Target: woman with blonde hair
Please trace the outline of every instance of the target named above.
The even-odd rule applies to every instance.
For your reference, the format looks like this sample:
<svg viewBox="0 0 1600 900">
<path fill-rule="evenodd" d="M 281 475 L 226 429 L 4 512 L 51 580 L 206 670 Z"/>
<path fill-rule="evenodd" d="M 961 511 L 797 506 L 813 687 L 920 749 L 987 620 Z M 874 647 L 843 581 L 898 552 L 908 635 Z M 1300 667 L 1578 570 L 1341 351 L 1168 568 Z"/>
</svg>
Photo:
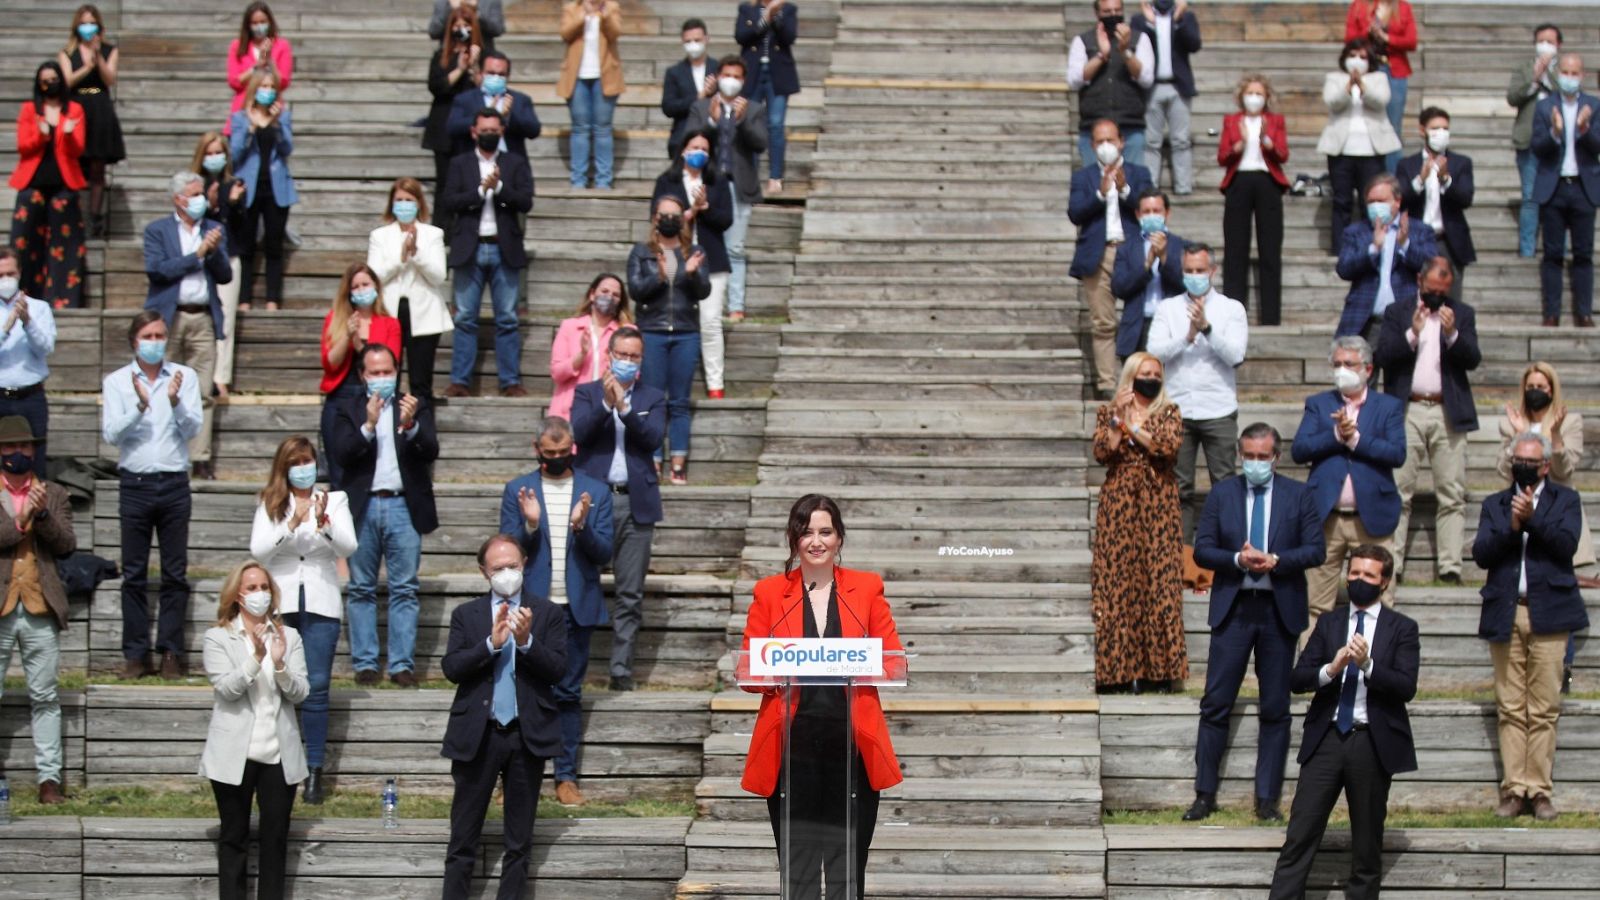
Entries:
<svg viewBox="0 0 1600 900">
<path fill-rule="evenodd" d="M 1496 471 L 1509 482 L 1511 474 L 1513 443 L 1516 436 L 1529 431 L 1544 435 L 1551 442 L 1550 479 L 1563 486 L 1572 487 L 1574 477 L 1582 463 L 1584 444 L 1582 414 L 1568 410 L 1563 401 L 1560 379 L 1554 367 L 1549 362 L 1535 361 L 1527 366 L 1521 375 L 1519 396 L 1506 404 L 1499 425 L 1501 445 Z M 1596 557 L 1586 515 L 1584 515 L 1573 565 L 1580 570 L 1580 587 L 1600 589 L 1600 578 L 1595 577 Z"/>
<path fill-rule="evenodd" d="M 385 224 L 370 232 L 367 264 L 379 278 L 381 291 L 396 308 L 411 393 L 433 399 L 433 370 L 441 335 L 454 327 L 446 297 L 448 273 L 444 231 L 430 223 L 429 207 L 423 186 L 416 178 L 402 177 L 392 183 L 382 217 Z"/>
<path fill-rule="evenodd" d="M 1248 73 L 1239 80 L 1234 94 L 1239 111 L 1225 117 L 1218 149 L 1218 163 L 1226 170 L 1219 189 L 1225 195 L 1224 224 L 1223 294 L 1248 306 L 1251 233 L 1254 222 L 1258 275 L 1257 322 L 1262 325 L 1279 325 L 1281 316 L 1282 245 L 1284 232 L 1283 195 L 1290 186 L 1283 167 L 1290 157 L 1285 118 L 1273 109 L 1276 97 L 1269 80 L 1263 74 Z"/>
<path fill-rule="evenodd" d="M 300 710 L 309 772 L 304 784 L 304 802 L 315 805 L 322 803 L 325 788 L 322 777 L 328 726 L 329 688 L 342 617 L 342 602 L 337 563 L 355 552 L 357 541 L 346 493 L 317 489 L 317 461 L 313 442 L 300 434 L 285 439 L 276 450 L 266 484 L 259 494 L 250 540 L 251 555 L 264 565 L 285 596 L 288 607 L 283 618 L 302 636 L 310 690 Z"/>
<path fill-rule="evenodd" d="M 234 177 L 228 139 L 217 132 L 207 132 L 199 138 L 188 170 L 201 175 L 210 216 L 222 222 L 229 234 L 238 234 L 244 227 L 246 186 L 244 182 Z M 213 380 L 219 396 L 226 397 L 232 384 L 235 340 L 235 325 L 238 311 L 241 265 L 236 241 L 227 241 L 227 248 L 233 277 L 228 283 L 216 285 L 224 316 L 224 338 L 217 342 L 217 359 Z"/>
<path fill-rule="evenodd" d="M 211 781 L 221 823 L 217 841 L 219 897 L 225 900 L 246 899 L 252 800 L 260 807 L 257 900 L 281 900 L 285 894 L 287 836 L 296 785 L 306 777 L 306 763 L 292 707 L 306 699 L 309 689 L 301 635 L 281 622 L 279 589 L 264 566 L 252 558 L 232 568 L 220 591 L 217 623 L 204 634 L 204 666 L 214 693 L 214 707 L 198 773 Z"/>
<path fill-rule="evenodd" d="M 1182 436 L 1181 412 L 1166 396 L 1162 361 L 1149 353 L 1136 352 L 1126 360 L 1113 400 L 1099 408 L 1093 440 L 1094 458 L 1108 469 L 1099 495 L 1091 565 L 1092 611 L 1096 629 L 1095 679 L 1098 692 L 1170 691 L 1189 674 L 1182 617 L 1182 557 L 1181 518 L 1175 463 Z"/>
<path fill-rule="evenodd" d="M 1347 42 L 1340 51 L 1338 70 L 1325 75 L 1322 96 L 1330 115 L 1318 141 L 1317 151 L 1327 157 L 1331 192 L 1331 254 L 1338 256 L 1345 228 L 1349 225 L 1355 204 L 1373 178 L 1384 171 L 1384 156 L 1401 148 L 1401 142 L 1386 113 L 1391 83 L 1383 72 L 1377 71 L 1369 42 L 1361 37 Z"/>
<path fill-rule="evenodd" d="M 237 175 L 246 185 L 244 224 L 237 236 L 241 266 L 239 309 L 250 310 L 258 242 L 265 258 L 266 308 L 274 311 L 283 298 L 284 252 L 290 207 L 299 201 L 288 160 L 293 150 L 293 134 L 290 110 L 281 97 L 283 80 L 271 67 L 252 74 L 248 84 L 249 102 L 230 118 L 230 150 Z"/>
<path fill-rule="evenodd" d="M 84 148 L 79 158 L 89 189 L 88 217 L 90 237 L 105 237 L 107 229 L 104 196 L 107 167 L 126 159 L 124 138 L 111 93 L 117 81 L 119 54 L 117 47 L 107 40 L 100 11 L 92 3 L 77 7 L 65 47 L 58 53 L 58 60 L 72 96 L 84 110 L 86 131 Z"/>
<path fill-rule="evenodd" d="M 618 328 L 633 323 L 626 289 L 621 278 L 613 273 L 602 273 L 594 278 L 574 315 L 562 321 L 558 327 L 552 344 L 550 368 L 554 388 L 547 415 L 570 419 L 575 392 L 580 384 L 598 380 L 610 365 L 609 340 Z"/>
<path fill-rule="evenodd" d="M 358 361 L 363 350 L 370 343 L 383 344 L 395 355 L 397 370 L 403 345 L 399 320 L 388 314 L 383 300 L 380 280 L 372 268 L 365 263 L 357 262 L 347 267 L 321 331 L 321 361 L 323 373 L 319 388 L 324 397 L 320 428 L 323 435 L 330 433 L 335 410 L 340 402 L 350 397 L 364 395 L 365 389 L 361 381 Z M 343 489 L 342 472 L 329 454 L 326 459 L 328 479 L 334 490 Z"/>
</svg>

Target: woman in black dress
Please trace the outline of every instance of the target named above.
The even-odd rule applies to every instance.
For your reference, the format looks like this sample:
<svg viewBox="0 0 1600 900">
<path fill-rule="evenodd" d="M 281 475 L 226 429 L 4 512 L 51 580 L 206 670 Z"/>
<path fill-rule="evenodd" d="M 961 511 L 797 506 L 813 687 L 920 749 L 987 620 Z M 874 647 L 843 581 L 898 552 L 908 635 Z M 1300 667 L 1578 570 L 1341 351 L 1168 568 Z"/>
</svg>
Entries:
<svg viewBox="0 0 1600 900">
<path fill-rule="evenodd" d="M 107 229 L 104 194 L 107 167 L 126 159 L 125 144 L 111 92 L 116 83 L 119 54 L 117 48 L 105 38 L 100 11 L 91 3 L 77 8 L 67 44 L 57 57 L 72 97 L 85 111 L 87 132 L 80 162 L 89 187 L 88 215 L 91 237 L 105 237 Z"/>
<path fill-rule="evenodd" d="M 475 8 L 464 4 L 452 11 L 439 47 L 430 59 L 428 87 L 433 97 L 421 145 L 434 153 L 436 177 L 433 190 L 436 197 L 442 193 L 445 176 L 454 145 L 447 129 L 449 114 L 457 95 L 476 88 L 482 54 L 493 49 L 490 39 L 482 33 Z"/>
</svg>

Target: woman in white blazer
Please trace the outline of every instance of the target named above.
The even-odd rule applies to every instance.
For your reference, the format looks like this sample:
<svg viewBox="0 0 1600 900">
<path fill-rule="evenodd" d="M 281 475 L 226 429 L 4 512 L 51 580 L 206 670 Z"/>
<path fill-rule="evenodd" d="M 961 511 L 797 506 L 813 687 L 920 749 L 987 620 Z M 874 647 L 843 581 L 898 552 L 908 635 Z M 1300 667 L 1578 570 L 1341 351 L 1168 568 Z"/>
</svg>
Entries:
<svg viewBox="0 0 1600 900">
<path fill-rule="evenodd" d="M 257 900 L 280 900 L 284 897 L 288 827 L 296 784 L 306 776 L 306 764 L 292 706 L 304 700 L 309 691 L 304 654 L 299 634 L 279 620 L 279 590 L 263 565 L 251 559 L 233 568 L 220 592 L 217 624 L 204 634 L 203 662 L 214 692 L 214 707 L 198 773 L 211 781 L 220 819 L 217 845 L 220 900 L 246 900 L 252 799 L 260 809 Z"/>
<path fill-rule="evenodd" d="M 328 721 L 330 679 L 342 621 L 342 599 L 336 561 L 351 556 L 358 543 L 346 493 L 317 489 L 315 448 L 308 438 L 296 434 L 284 440 L 276 452 L 266 485 L 260 493 L 250 539 L 251 555 L 265 567 L 285 597 L 286 619 L 303 639 L 310 688 L 300 710 L 308 767 L 303 798 L 307 804 L 321 804 L 324 795 L 323 770 Z"/>
<path fill-rule="evenodd" d="M 382 295 L 393 305 L 398 297 L 398 315 L 402 331 L 403 350 L 411 393 L 432 399 L 433 368 L 441 335 L 454 327 L 445 294 L 448 274 L 446 249 L 442 230 L 430 224 L 425 190 L 417 179 L 402 176 L 391 187 L 383 216 L 385 224 L 370 232 L 367 264 L 379 277 Z"/>
<path fill-rule="evenodd" d="M 1328 157 L 1331 191 L 1332 220 L 1331 253 L 1337 257 L 1345 227 L 1350 223 L 1353 199 L 1363 197 L 1367 182 L 1384 171 L 1384 155 L 1401 149 L 1401 142 L 1387 116 L 1390 87 L 1388 76 L 1374 69 L 1369 42 L 1364 38 L 1346 42 L 1339 57 L 1339 70 L 1324 77 L 1323 98 L 1329 110 L 1329 120 L 1320 137 L 1317 151 Z"/>
</svg>

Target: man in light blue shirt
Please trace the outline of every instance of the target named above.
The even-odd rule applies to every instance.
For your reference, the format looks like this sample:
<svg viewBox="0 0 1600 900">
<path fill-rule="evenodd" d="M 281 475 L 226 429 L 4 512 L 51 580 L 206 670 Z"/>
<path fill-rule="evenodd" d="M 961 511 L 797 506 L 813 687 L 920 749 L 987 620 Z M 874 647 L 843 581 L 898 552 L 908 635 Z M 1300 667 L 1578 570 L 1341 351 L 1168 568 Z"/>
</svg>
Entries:
<svg viewBox="0 0 1600 900">
<path fill-rule="evenodd" d="M 161 559 L 160 605 L 155 650 L 161 654 L 160 674 L 169 681 L 184 678 L 183 628 L 190 590 L 186 577 L 188 536 L 191 507 L 188 442 L 200 429 L 203 417 L 198 378 L 191 368 L 166 360 L 167 328 L 160 312 L 146 309 L 134 316 L 127 335 L 136 359 L 105 377 L 102 389 L 104 441 L 118 448 L 121 547 L 124 678 L 136 678 L 155 671 L 150 652 L 147 576 L 152 534 L 159 536 Z"/>
<path fill-rule="evenodd" d="M 0 304 L 5 304 L 0 323 L 0 417 L 16 415 L 26 418 L 36 439 L 34 447 L 34 466 L 41 475 L 46 471 L 46 439 L 48 432 L 48 404 L 44 391 L 44 383 L 49 374 L 47 359 L 55 347 L 56 329 L 50 305 L 44 301 L 29 297 L 20 288 L 20 263 L 14 251 L 0 247 Z"/>
</svg>

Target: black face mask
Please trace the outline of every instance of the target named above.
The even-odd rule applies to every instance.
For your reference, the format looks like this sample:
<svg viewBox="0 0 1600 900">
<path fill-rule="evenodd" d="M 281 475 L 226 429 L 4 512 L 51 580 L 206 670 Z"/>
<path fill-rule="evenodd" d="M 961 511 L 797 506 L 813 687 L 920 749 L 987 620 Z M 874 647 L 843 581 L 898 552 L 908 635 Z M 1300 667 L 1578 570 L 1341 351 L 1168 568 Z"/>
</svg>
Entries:
<svg viewBox="0 0 1600 900">
<path fill-rule="evenodd" d="M 1511 469 L 1512 480 L 1518 489 L 1526 489 L 1537 485 L 1541 479 L 1540 470 L 1542 466 L 1513 462 Z"/>
<path fill-rule="evenodd" d="M 1153 0 L 1152 6 L 1156 12 L 1164 15 L 1170 13 L 1175 6 L 1176 0 Z"/>
<path fill-rule="evenodd" d="M 471 37 L 471 30 L 467 28 L 459 28 L 455 30 L 454 35 L 457 40 L 463 42 L 468 41 Z"/>
<path fill-rule="evenodd" d="M 1347 582 L 1347 592 L 1352 604 L 1358 608 L 1364 609 L 1377 602 L 1382 592 L 1380 586 L 1358 579 L 1352 579 Z"/>
<path fill-rule="evenodd" d="M 1524 391 L 1524 404 L 1527 409 L 1535 412 L 1542 411 L 1550 405 L 1553 399 L 1550 393 L 1541 389 L 1529 388 Z"/>
<path fill-rule="evenodd" d="M 1148 400 L 1153 400 L 1159 395 L 1162 389 L 1163 382 L 1159 379 L 1135 378 L 1132 384 L 1133 391 Z"/>
<path fill-rule="evenodd" d="M 570 453 L 559 457 L 540 457 L 540 463 L 545 474 L 555 477 L 562 477 L 570 470 L 574 457 Z"/>
<path fill-rule="evenodd" d="M 0 458 L 0 467 L 3 467 L 4 471 L 13 474 L 24 474 L 32 471 L 34 462 L 32 457 L 19 451 L 8 454 Z"/>
<path fill-rule="evenodd" d="M 499 133 L 479 133 L 476 139 L 476 144 L 479 149 L 485 152 L 490 152 L 498 149 L 501 138 Z"/>
<path fill-rule="evenodd" d="M 661 236 L 671 238 L 676 237 L 680 234 L 682 227 L 682 220 L 680 216 L 672 215 L 658 217 L 657 230 Z"/>
<path fill-rule="evenodd" d="M 1104 28 L 1108 38 L 1115 39 L 1115 34 L 1117 27 L 1123 23 L 1123 16 L 1119 14 L 1117 15 L 1109 15 L 1100 17 L 1100 22 Z"/>
<path fill-rule="evenodd" d="M 1439 293 L 1422 293 L 1421 299 L 1426 308 L 1431 312 L 1435 312 L 1443 306 L 1449 298 L 1447 294 Z"/>
<path fill-rule="evenodd" d="M 57 80 L 41 85 L 41 92 L 45 97 L 53 99 L 59 98 L 63 96 L 65 91 L 64 84 L 61 80 Z"/>
</svg>

